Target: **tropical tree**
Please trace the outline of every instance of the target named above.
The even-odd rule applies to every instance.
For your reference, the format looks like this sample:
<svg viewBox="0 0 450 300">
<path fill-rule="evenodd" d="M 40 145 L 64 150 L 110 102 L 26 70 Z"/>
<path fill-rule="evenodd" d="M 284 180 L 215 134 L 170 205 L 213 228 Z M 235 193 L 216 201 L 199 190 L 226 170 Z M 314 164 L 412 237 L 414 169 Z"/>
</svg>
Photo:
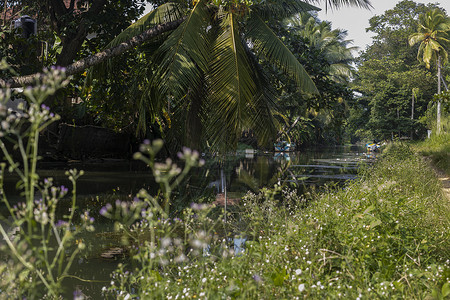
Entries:
<svg viewBox="0 0 450 300">
<path fill-rule="evenodd" d="M 443 14 L 441 10 L 436 9 L 419 16 L 418 27 L 418 31 L 409 37 L 409 43 L 411 46 L 420 42 L 420 44 L 417 57 L 419 61 L 423 61 L 429 70 L 431 62 L 436 62 L 437 66 L 438 88 L 438 95 L 441 91 L 441 69 L 442 65 L 447 63 L 448 59 L 448 53 L 446 49 L 447 42 L 449 44 L 448 35 L 450 28 L 450 19 Z M 437 107 L 437 133 L 440 134 L 441 124 L 440 120 L 441 118 L 441 102 L 438 100 Z"/>
<path fill-rule="evenodd" d="M 421 15 L 440 7 L 435 4 L 423 4 L 408 0 L 404 0 L 382 14 L 372 17 L 369 21 L 370 26 L 367 30 L 374 34 L 373 41 L 361 54 L 357 61 L 358 71 L 352 86 L 358 96 L 350 104 L 349 133 L 355 141 L 359 138 L 388 139 L 397 136 L 401 137 L 410 136 L 412 131 L 415 137 L 425 136 L 426 132 L 425 123 L 427 106 L 430 100 L 436 92 L 433 87 L 435 83 L 434 75 L 416 59 L 419 45 L 411 47 L 408 42 L 409 37 L 417 30 L 417 19 Z M 414 119 L 411 119 L 411 104 L 412 92 L 413 88 L 418 88 L 419 92 L 414 101 Z"/>
<path fill-rule="evenodd" d="M 280 133 L 283 138 L 289 136 L 291 140 L 303 145 L 325 143 L 338 143 L 342 141 L 342 136 L 346 115 L 346 103 L 352 96 L 348 88 L 348 84 L 353 74 L 353 56 L 351 52 L 353 48 L 348 45 L 352 42 L 345 39 L 347 32 L 337 29 L 332 29 L 329 22 L 319 20 L 314 14 L 303 13 L 285 20 L 282 28 L 278 29 L 279 35 L 284 42 L 304 66 L 319 90 L 318 94 L 312 97 L 306 97 L 295 89 L 295 83 L 288 78 L 284 78 L 275 72 L 272 77 L 279 94 L 279 119 L 284 126 Z"/>
<path fill-rule="evenodd" d="M 167 107 L 166 103 L 169 97 L 172 116 L 171 127 L 174 120 L 184 123 L 177 128 L 187 128 L 184 142 L 199 146 L 199 138 L 203 136 L 214 145 L 235 145 L 243 130 L 252 129 L 262 143 L 269 141 L 275 135 L 277 127 L 273 114 L 275 108 L 276 98 L 263 69 L 258 65 L 262 61 L 267 61 L 295 80 L 297 88 L 303 92 L 311 94 L 318 92 L 313 82 L 297 59 L 274 32 L 269 24 L 280 23 L 274 17 L 280 20 L 308 10 L 315 10 L 316 8 L 302 1 L 213 1 L 199 0 L 192 5 L 184 6 L 172 3 L 167 3 L 159 6 L 151 13 L 117 37 L 110 45 L 116 45 L 157 22 L 162 18 L 170 20 L 179 18 L 178 14 L 186 15 L 186 19 L 174 32 L 170 34 L 151 59 L 157 66 L 141 77 L 152 77 L 143 90 L 143 97 L 139 100 L 142 104 L 140 116 L 155 116 Z M 142 128 L 150 121 L 142 117 L 140 123 Z"/>
<path fill-rule="evenodd" d="M 352 52 L 358 49 L 349 45 L 354 41 L 345 39 L 348 31 L 340 29 L 332 29 L 331 23 L 327 21 L 321 21 L 312 15 L 307 13 L 302 13 L 293 18 L 289 18 L 284 21 L 285 26 L 295 35 L 303 40 L 310 51 L 315 52 L 322 57 L 327 66 L 325 70 L 331 80 L 341 83 L 348 83 L 351 79 L 354 73 L 354 69 L 352 65 L 354 58 Z"/>
<path fill-rule="evenodd" d="M 138 100 L 141 129 L 165 109 L 175 112 L 183 112 L 185 124 L 190 124 L 185 141 L 192 141 L 195 146 L 197 137 L 204 136 L 214 144 L 235 145 L 240 132 L 244 129 L 251 128 L 256 132 L 261 141 L 268 141 L 277 125 L 273 117 L 275 99 L 263 73 L 258 66 L 262 59 L 270 61 L 279 69 L 295 79 L 297 85 L 304 93 L 314 93 L 318 91 L 302 66 L 295 57 L 268 26 L 268 21 L 275 22 L 303 11 L 315 9 L 311 4 L 320 1 L 300 1 L 296 0 L 282 1 L 200 0 L 191 2 L 167 3 L 160 0 L 156 9 L 120 34 L 110 45 L 112 49 L 67 66 L 68 73 L 74 73 L 133 48 L 145 41 L 157 46 L 156 54 L 148 56 L 151 67 L 146 68 L 145 82 L 135 85 L 144 95 Z M 367 7 L 371 6 L 368 0 L 326 0 L 327 5 L 339 7 L 345 3 Z M 17 78 L 9 82 L 13 85 L 18 82 L 28 83 L 31 78 L 21 81 Z M 161 36 L 164 41 L 161 45 Z"/>
</svg>

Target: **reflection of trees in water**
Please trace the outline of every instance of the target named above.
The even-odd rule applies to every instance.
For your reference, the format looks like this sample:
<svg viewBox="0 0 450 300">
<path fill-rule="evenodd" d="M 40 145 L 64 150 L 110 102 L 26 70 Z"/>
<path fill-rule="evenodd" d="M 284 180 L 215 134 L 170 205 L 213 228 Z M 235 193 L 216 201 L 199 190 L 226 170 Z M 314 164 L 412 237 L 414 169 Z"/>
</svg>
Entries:
<svg viewBox="0 0 450 300">
<path fill-rule="evenodd" d="M 264 187 L 271 187 L 278 182 L 281 176 L 287 169 L 288 164 L 279 164 L 274 161 L 272 157 L 264 156 L 259 156 L 255 159 L 249 160 L 244 160 L 240 162 L 239 168 L 236 168 L 236 174 L 237 176 L 236 185 L 241 185 L 241 187 L 245 189 L 249 189 L 254 192 L 256 192 Z"/>
</svg>

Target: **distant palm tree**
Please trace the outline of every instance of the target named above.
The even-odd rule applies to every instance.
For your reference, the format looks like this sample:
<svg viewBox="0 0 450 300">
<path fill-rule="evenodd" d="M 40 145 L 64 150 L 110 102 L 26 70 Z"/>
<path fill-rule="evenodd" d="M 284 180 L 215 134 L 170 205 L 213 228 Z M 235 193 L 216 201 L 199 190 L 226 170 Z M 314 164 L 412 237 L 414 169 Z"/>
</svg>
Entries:
<svg viewBox="0 0 450 300">
<path fill-rule="evenodd" d="M 423 61 L 428 69 L 432 61 L 437 63 L 438 89 L 438 95 L 441 91 L 441 87 L 440 83 L 441 79 L 441 68 L 448 60 L 448 53 L 444 46 L 449 43 L 448 36 L 450 29 L 450 19 L 446 16 L 439 9 L 435 9 L 419 16 L 418 31 L 409 37 L 409 44 L 412 46 L 420 42 L 420 44 L 417 57 L 419 61 Z M 441 126 L 440 122 L 441 110 L 441 102 L 438 100 L 437 109 L 437 133 L 440 133 Z"/>
<path fill-rule="evenodd" d="M 348 83 L 354 74 L 354 69 L 352 65 L 354 58 L 352 52 L 357 50 L 357 47 L 351 47 L 353 40 L 346 40 L 347 31 L 340 29 L 332 29 L 331 23 L 327 21 L 320 21 L 315 17 L 307 13 L 302 13 L 295 17 L 286 19 L 284 23 L 290 30 L 291 34 L 297 35 L 307 41 L 307 45 L 310 50 L 319 53 L 325 60 L 328 65 L 327 72 L 331 80 L 340 83 Z"/>
</svg>

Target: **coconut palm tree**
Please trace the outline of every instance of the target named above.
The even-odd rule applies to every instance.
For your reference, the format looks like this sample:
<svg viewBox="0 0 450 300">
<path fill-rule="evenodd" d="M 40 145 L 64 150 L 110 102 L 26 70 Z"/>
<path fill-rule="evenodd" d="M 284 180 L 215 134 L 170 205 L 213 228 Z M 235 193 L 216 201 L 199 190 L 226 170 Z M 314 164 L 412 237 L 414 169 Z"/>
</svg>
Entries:
<svg viewBox="0 0 450 300">
<path fill-rule="evenodd" d="M 291 33 L 298 36 L 307 42 L 307 47 L 312 51 L 316 51 L 325 61 L 328 65 L 327 72 L 331 80 L 340 83 L 348 83 L 353 76 L 354 70 L 352 64 L 354 60 L 352 52 L 357 50 L 357 47 L 349 46 L 354 42 L 351 40 L 346 40 L 347 31 L 340 29 L 332 29 L 330 21 L 320 21 L 315 17 L 308 13 L 303 13 L 291 18 L 289 18 L 284 21 L 285 26 L 289 29 Z"/>
<path fill-rule="evenodd" d="M 438 86 L 438 95 L 441 90 L 441 68 L 443 64 L 447 63 L 448 59 L 448 53 L 445 46 L 449 42 L 448 38 L 448 34 L 450 30 L 450 19 L 446 16 L 439 9 L 435 9 L 419 16 L 418 27 L 418 31 L 409 37 L 409 44 L 412 46 L 420 42 L 420 44 L 417 57 L 419 61 L 423 61 L 429 70 L 431 62 L 436 62 L 437 66 Z M 441 127 L 440 124 L 441 108 L 441 104 L 438 100 L 437 107 L 437 132 L 439 135 Z"/>
<path fill-rule="evenodd" d="M 142 98 L 138 99 L 140 111 L 140 128 L 144 129 L 149 116 L 157 116 L 163 110 L 170 106 L 172 116 L 171 121 L 183 122 L 187 132 L 183 143 L 198 147 L 202 136 L 212 144 L 234 146 L 242 131 L 251 128 L 261 142 L 268 141 L 276 134 L 277 123 L 273 116 L 275 108 L 275 96 L 259 63 L 262 59 L 268 61 L 293 78 L 302 92 L 312 94 L 317 92 L 315 85 L 296 58 L 269 27 L 268 23 L 275 16 L 280 20 L 305 11 L 318 9 L 307 2 L 295 0 L 278 1 L 204 0 L 197 0 L 192 2 L 170 3 L 163 4 L 134 24 L 111 42 L 110 46 L 115 46 L 148 28 L 162 22 L 172 21 L 184 16 L 185 20 L 164 41 L 150 60 L 154 67 L 145 69 L 150 73 L 142 74 L 141 78 L 150 78 L 146 84 L 137 86 L 142 90 Z M 343 4 L 357 4 L 366 8 L 370 5 L 367 0 L 341 1 L 327 1 L 326 3 L 338 7 Z M 307 1 L 313 3 L 318 1 Z"/>
</svg>

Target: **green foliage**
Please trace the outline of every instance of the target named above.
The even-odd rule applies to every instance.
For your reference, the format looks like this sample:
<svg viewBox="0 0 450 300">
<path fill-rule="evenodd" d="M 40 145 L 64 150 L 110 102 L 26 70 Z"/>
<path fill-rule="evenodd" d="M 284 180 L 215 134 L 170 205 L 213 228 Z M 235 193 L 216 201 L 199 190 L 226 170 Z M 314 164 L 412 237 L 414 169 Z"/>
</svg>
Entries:
<svg viewBox="0 0 450 300">
<path fill-rule="evenodd" d="M 148 41 L 147 46 L 157 51 L 152 56 L 148 52 L 134 69 L 140 70 L 136 77 L 131 77 L 134 83 L 125 103 L 131 103 L 138 111 L 139 120 L 136 127 L 142 134 L 150 127 L 154 133 L 157 126 L 170 148 L 177 148 L 184 144 L 194 148 L 207 147 L 224 149 L 235 146 L 243 131 L 252 130 L 261 145 L 268 145 L 274 137 L 279 127 L 278 120 L 273 116 L 277 113 L 276 96 L 268 80 L 265 65 L 269 66 L 292 80 L 292 87 L 295 92 L 306 94 L 318 91 L 298 59 L 298 55 L 293 55 L 290 47 L 286 47 L 274 28 L 286 17 L 291 17 L 302 11 L 315 10 L 313 6 L 302 1 L 293 0 L 281 3 L 277 1 L 210 1 L 202 0 L 189 3 L 175 4 L 163 1 L 157 1 L 155 10 L 131 26 L 112 41 L 112 46 L 146 29 L 159 19 L 169 21 L 184 9 L 185 20 L 179 27 L 167 36 L 161 45 L 156 40 Z M 334 59 L 329 68 L 334 76 L 341 78 L 346 72 L 345 61 Z M 367 7 L 369 1 L 328 1 L 330 5 L 337 6 L 351 4 Z M 331 34 L 338 39 L 339 32 Z M 114 81 L 114 75 L 106 80 Z M 123 97 L 116 100 L 124 103 Z M 152 128 L 148 124 L 158 124 Z"/>
<path fill-rule="evenodd" d="M 450 30 L 450 20 L 440 9 L 435 9 L 419 16 L 418 31 L 409 37 L 409 42 L 411 46 L 417 43 L 420 43 L 417 59 L 424 62 L 429 70 L 431 61 L 437 62 L 439 56 L 442 60 L 441 64 L 445 64 L 448 60 L 448 54 L 445 46 L 449 43 L 448 37 L 448 33 Z"/>
<path fill-rule="evenodd" d="M 414 145 L 414 148 L 420 153 L 425 156 L 430 157 L 434 165 L 435 166 L 446 173 L 446 174 L 450 174 L 450 135 L 449 131 L 450 125 L 450 121 L 448 117 L 442 120 L 443 126 L 444 132 L 440 135 L 433 134 L 430 139 L 427 139 Z"/>
<path fill-rule="evenodd" d="M 416 30 L 418 17 L 425 13 L 436 9 L 435 5 L 428 5 L 418 4 L 412 1 L 401 1 L 392 9 L 387 11 L 382 15 L 373 17 L 370 21 L 369 31 L 376 33 L 373 44 L 368 47 L 360 57 L 358 72 L 358 77 L 354 84 L 353 88 L 362 94 L 353 107 L 351 121 L 363 125 L 363 130 L 360 130 L 360 134 L 369 134 L 372 138 L 383 139 L 388 139 L 396 136 L 401 137 L 407 136 L 412 138 L 425 136 L 425 130 L 423 122 L 417 121 L 425 116 L 428 104 L 434 94 L 436 81 L 431 72 L 424 68 L 415 58 L 417 51 L 417 47 L 409 47 L 406 43 L 398 41 L 406 41 Z M 414 111 L 412 111 L 412 104 L 414 100 Z M 356 128 L 352 124 L 350 128 Z"/>
<path fill-rule="evenodd" d="M 377 298 L 446 297 L 450 280 L 449 245 L 450 208 L 431 169 L 405 145 L 397 144 L 390 146 L 375 167 L 366 169 L 360 175 L 362 179 L 349 183 L 344 189 L 327 191 L 323 194 L 300 196 L 294 191 L 281 190 L 282 201 L 274 200 L 274 195 L 280 192 L 280 187 L 264 189 L 258 194 L 248 194 L 239 205 L 239 211 L 227 212 L 227 221 L 221 221 L 223 216 L 216 213 L 214 207 L 195 204 L 185 211 L 182 219 L 158 220 L 162 211 L 150 206 L 137 226 L 132 227 L 131 235 L 147 246 L 134 251 L 133 264 L 120 266 L 113 276 L 111 285 L 104 288 L 107 297 L 125 299 L 133 297 L 190 298 L 228 298 L 239 299 L 282 298 Z M 242 238 L 246 239 L 244 249 L 236 244 Z"/>
<path fill-rule="evenodd" d="M 303 13 L 295 17 L 289 18 L 283 21 L 279 27 L 276 22 L 271 25 L 274 30 L 278 32 L 281 40 L 288 46 L 310 75 L 319 91 L 317 95 L 311 96 L 302 94 L 297 91 L 295 83 L 275 70 L 269 65 L 265 65 L 279 97 L 278 105 L 280 114 L 278 116 L 283 127 L 278 136 L 283 139 L 290 139 L 291 142 L 303 145 L 332 144 L 338 144 L 343 142 L 343 136 L 348 111 L 347 102 L 353 98 L 347 84 L 352 78 L 353 70 L 351 65 L 353 58 L 349 45 L 350 41 L 345 40 L 346 32 L 338 29 L 332 30 L 330 22 L 321 22 L 315 17 L 307 13 Z"/>
</svg>

